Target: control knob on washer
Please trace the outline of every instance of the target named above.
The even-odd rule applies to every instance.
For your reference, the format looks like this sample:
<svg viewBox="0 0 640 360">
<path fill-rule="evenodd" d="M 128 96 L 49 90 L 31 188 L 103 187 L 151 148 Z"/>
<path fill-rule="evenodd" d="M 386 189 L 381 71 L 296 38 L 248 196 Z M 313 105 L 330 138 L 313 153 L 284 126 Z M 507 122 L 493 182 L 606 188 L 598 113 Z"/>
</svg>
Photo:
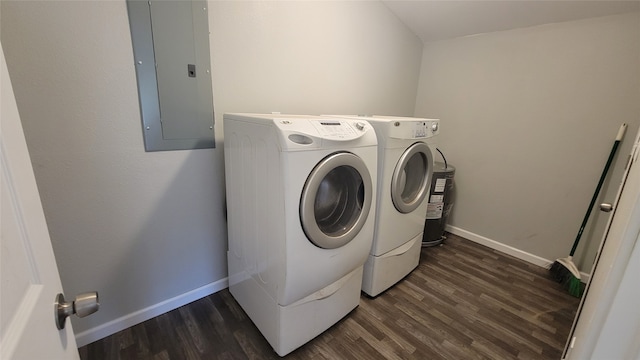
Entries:
<svg viewBox="0 0 640 360">
<path fill-rule="evenodd" d="M 433 123 L 431 127 L 433 132 L 436 132 L 438 130 L 438 126 L 439 127 L 437 122 L 436 122 L 434 123 Z"/>
<path fill-rule="evenodd" d="M 361 122 L 356 122 L 355 125 L 356 128 L 361 131 L 364 130 L 365 126 L 365 124 Z"/>
</svg>

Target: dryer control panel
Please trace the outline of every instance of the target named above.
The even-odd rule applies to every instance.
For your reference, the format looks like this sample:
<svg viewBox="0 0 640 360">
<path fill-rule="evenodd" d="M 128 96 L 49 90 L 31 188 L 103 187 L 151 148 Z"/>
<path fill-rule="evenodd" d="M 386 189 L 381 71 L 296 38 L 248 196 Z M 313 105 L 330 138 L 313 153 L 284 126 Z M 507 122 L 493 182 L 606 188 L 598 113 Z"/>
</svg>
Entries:
<svg viewBox="0 0 640 360">
<path fill-rule="evenodd" d="M 389 121 L 389 137 L 401 139 L 422 139 L 431 137 L 437 135 L 439 132 L 439 120 L 434 119 L 415 121 Z"/>
</svg>

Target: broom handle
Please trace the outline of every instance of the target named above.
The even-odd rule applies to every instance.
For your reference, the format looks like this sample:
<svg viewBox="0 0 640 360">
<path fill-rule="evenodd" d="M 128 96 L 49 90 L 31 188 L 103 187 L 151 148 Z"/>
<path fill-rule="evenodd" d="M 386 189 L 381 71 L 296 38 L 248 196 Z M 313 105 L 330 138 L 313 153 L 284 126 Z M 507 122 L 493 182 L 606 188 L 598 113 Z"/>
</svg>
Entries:
<svg viewBox="0 0 640 360">
<path fill-rule="evenodd" d="M 601 175 L 595 191 L 588 208 L 570 252 L 569 256 L 573 256 L 577 248 L 580 239 L 590 216 L 593 207 L 596 201 L 610 166 L 612 162 L 617 149 L 625 132 L 627 125 L 626 123 L 623 123 L 620 128 L 612 148 L 605 166 Z"/>
</svg>

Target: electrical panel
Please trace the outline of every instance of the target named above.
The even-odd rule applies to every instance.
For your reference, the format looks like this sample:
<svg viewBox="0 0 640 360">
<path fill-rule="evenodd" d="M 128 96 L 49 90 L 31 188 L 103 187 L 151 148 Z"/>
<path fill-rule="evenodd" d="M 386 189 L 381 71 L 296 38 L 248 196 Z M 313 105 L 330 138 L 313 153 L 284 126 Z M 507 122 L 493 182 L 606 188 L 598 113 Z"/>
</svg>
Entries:
<svg viewBox="0 0 640 360">
<path fill-rule="evenodd" d="M 215 147 L 213 101 L 210 59 L 207 1 L 161 0 L 151 1 L 127 0 L 127 5 L 131 30 L 145 146 L 146 151 L 179 150 Z"/>
</svg>

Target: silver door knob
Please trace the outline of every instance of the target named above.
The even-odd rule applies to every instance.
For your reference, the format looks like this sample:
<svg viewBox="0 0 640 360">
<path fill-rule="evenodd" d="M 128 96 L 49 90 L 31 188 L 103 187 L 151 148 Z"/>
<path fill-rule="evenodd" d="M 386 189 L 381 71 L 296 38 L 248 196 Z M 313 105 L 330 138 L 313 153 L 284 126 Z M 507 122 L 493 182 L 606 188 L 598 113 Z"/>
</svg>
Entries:
<svg viewBox="0 0 640 360">
<path fill-rule="evenodd" d="M 99 300 L 97 292 L 85 292 L 87 293 L 82 293 L 76 296 L 74 300 L 70 302 L 66 302 L 63 294 L 59 293 L 56 298 L 55 305 L 55 315 L 56 327 L 60 330 L 64 329 L 66 322 L 66 318 L 71 315 L 74 314 L 81 318 L 94 313 L 99 310 Z"/>
<path fill-rule="evenodd" d="M 610 204 L 606 203 L 602 203 L 601 205 L 600 203 L 600 210 L 604 212 L 611 212 L 613 210 L 613 206 Z"/>
</svg>

